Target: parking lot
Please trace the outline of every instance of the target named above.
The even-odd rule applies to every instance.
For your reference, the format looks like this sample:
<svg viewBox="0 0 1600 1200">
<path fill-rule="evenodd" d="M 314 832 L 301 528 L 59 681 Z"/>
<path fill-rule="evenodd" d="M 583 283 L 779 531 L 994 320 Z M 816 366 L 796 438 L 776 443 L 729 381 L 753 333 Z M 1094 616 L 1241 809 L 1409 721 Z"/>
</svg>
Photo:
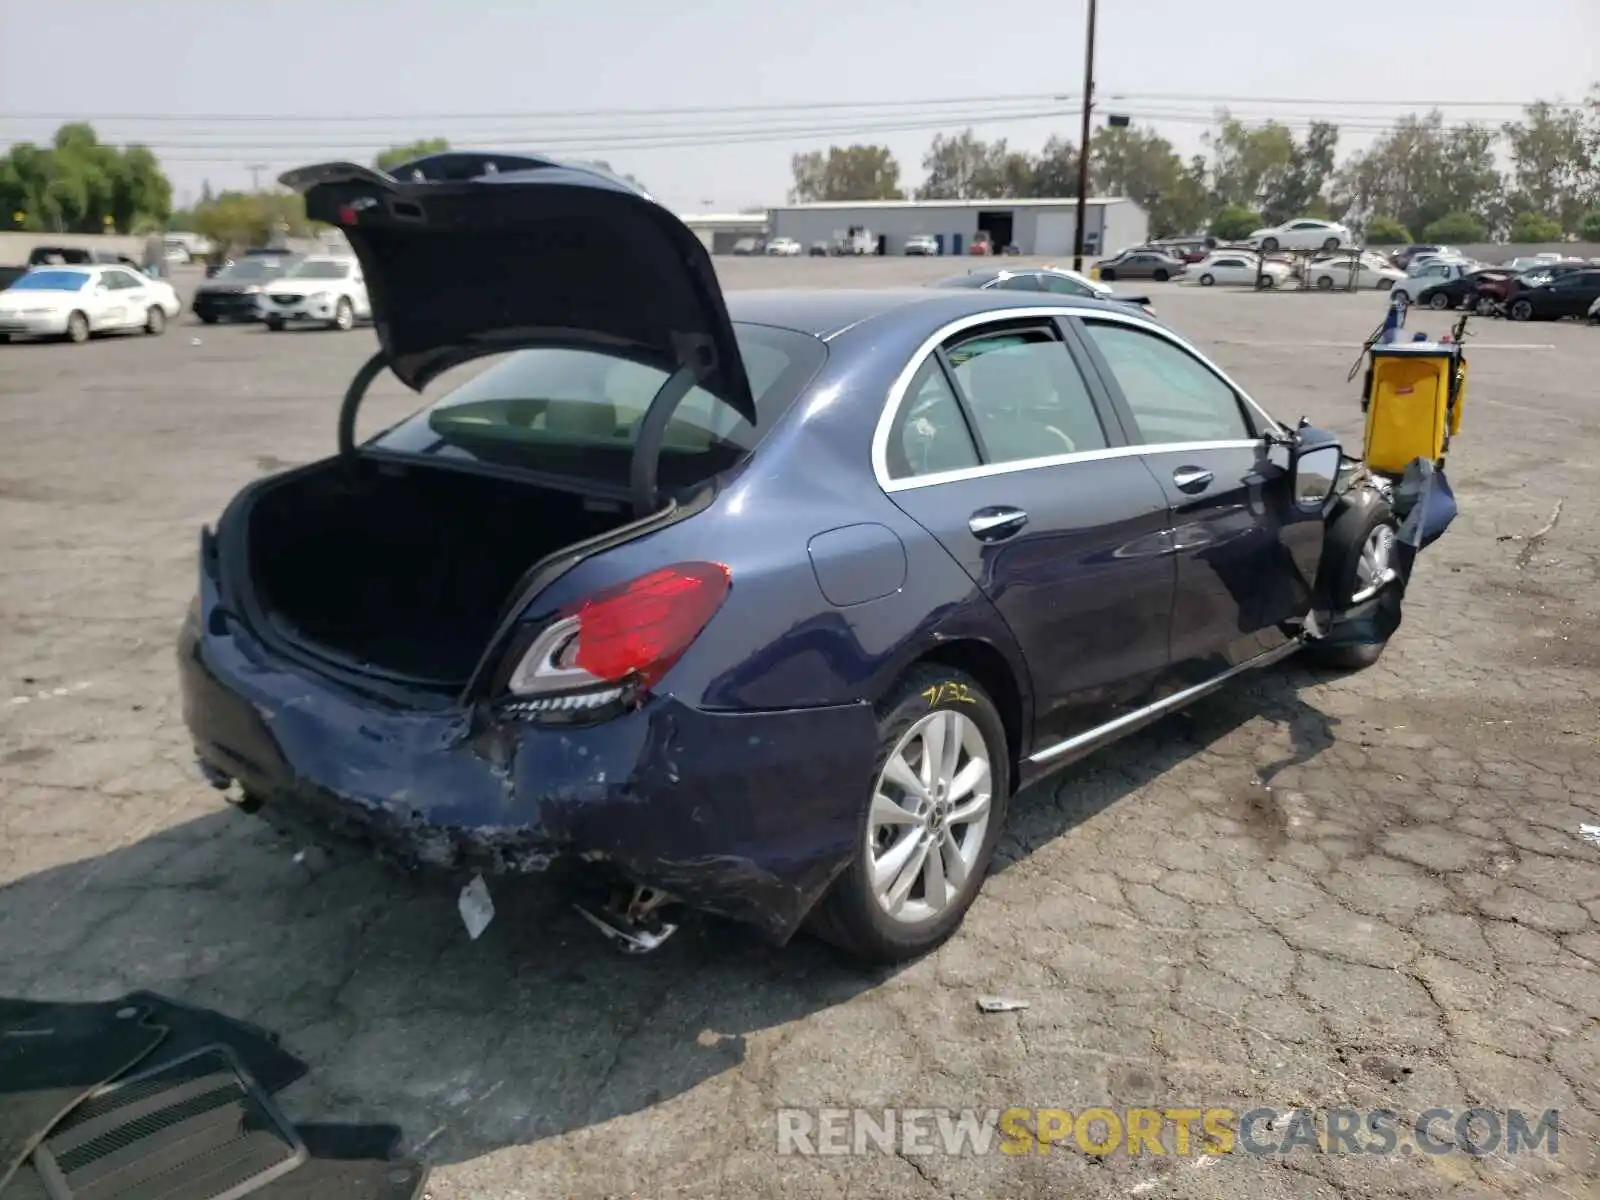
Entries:
<svg viewBox="0 0 1600 1200">
<path fill-rule="evenodd" d="M 720 923 L 694 923 L 652 958 L 619 957 L 558 898 L 536 888 L 497 897 L 501 914 L 480 941 L 467 940 L 452 897 L 421 892 L 369 865 L 328 867 L 233 811 L 195 775 L 176 697 L 172 641 L 193 591 L 197 532 L 248 479 L 332 453 L 339 397 L 374 336 L 199 325 L 186 315 L 160 336 L 0 348 L 0 995 L 88 999 L 146 987 L 272 1027 L 314 1070 L 283 1099 L 296 1119 L 394 1120 L 433 1164 L 433 1197 L 1156 1197 L 1600 1197 L 1600 850 L 1578 827 L 1600 824 L 1600 408 L 1600 330 L 1564 324 L 1475 323 L 1465 428 L 1449 464 L 1462 515 L 1419 561 L 1401 630 L 1379 666 L 1355 676 L 1320 676 L 1291 661 L 1097 754 L 1016 803 L 999 865 L 959 935 L 934 956 L 894 972 L 862 975 L 804 936 L 777 952 Z M 778 1109 L 1092 1107 L 1329 1108 L 1561 1110 L 1557 1154 L 1087 1154 L 1069 1143 L 1045 1155 L 779 1155 Z M 1359 384 L 1345 374 L 1384 310 L 1378 294 L 1298 294 L 1126 282 L 1284 420 L 1307 415 L 1360 446 Z M 957 260 L 718 259 L 727 288 L 925 282 L 968 266 Z M 390 381 L 362 411 L 369 430 L 417 404 Z M 980 1013 L 977 998 L 997 994 L 1028 1002 L 1020 1012 Z M 1416 311 L 1409 327 L 1441 333 L 1444 315 Z"/>
</svg>

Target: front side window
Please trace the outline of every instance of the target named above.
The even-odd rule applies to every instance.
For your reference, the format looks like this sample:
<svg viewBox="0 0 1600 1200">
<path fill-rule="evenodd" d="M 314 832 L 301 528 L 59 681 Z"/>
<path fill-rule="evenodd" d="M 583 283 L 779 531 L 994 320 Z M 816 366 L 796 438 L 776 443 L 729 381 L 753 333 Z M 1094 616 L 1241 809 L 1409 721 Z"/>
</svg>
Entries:
<svg viewBox="0 0 1600 1200">
<path fill-rule="evenodd" d="M 947 352 L 957 381 L 966 397 L 989 461 L 997 464 L 1107 448 L 1108 441 L 1083 378 L 1065 345 L 1045 330 L 1024 330 L 980 336 L 957 344 Z"/>
<path fill-rule="evenodd" d="M 897 480 L 961 469 L 980 465 L 979 455 L 957 398 L 936 356 L 929 356 L 907 391 L 890 433 L 887 457 L 890 478 Z"/>
<path fill-rule="evenodd" d="M 1242 440 L 1253 437 L 1239 398 L 1229 384 L 1195 357 L 1164 337 L 1120 323 L 1087 321 L 1086 331 L 1105 359 L 1126 400 L 1141 436 L 1147 444 Z"/>
<path fill-rule="evenodd" d="M 663 370 L 601 351 L 542 346 L 496 356 L 485 369 L 481 360 L 457 369 L 472 376 L 428 407 L 375 438 L 369 445 L 386 452 L 468 460 L 626 485 L 640 424 L 651 401 L 669 377 Z M 712 393 L 695 387 L 677 405 L 665 431 L 660 460 L 660 479 L 667 486 L 690 484 L 734 465 L 756 446 L 757 430 Z M 821 367 L 827 356 L 825 344 L 810 335 L 766 326 L 736 324 L 735 332 L 763 431 L 782 414 Z"/>
</svg>

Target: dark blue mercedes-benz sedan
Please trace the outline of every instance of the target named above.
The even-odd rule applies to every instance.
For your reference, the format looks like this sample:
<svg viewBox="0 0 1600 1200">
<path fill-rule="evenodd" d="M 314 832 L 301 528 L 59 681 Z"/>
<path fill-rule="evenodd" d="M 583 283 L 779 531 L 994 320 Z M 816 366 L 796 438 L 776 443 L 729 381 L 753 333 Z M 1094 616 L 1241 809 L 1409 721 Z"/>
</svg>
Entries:
<svg viewBox="0 0 1600 1200">
<path fill-rule="evenodd" d="M 1373 661 L 1383 640 L 1334 651 L 1314 639 L 1390 584 L 1395 519 L 1329 434 L 1280 424 L 1192 346 L 1130 307 L 1052 294 L 960 289 L 720 292 L 707 250 L 679 220 L 633 186 L 592 170 L 516 156 L 446 154 L 411 163 L 395 177 L 343 163 L 290 172 L 313 217 L 341 225 L 365 272 L 381 348 L 345 394 L 334 457 L 250 484 L 201 538 L 200 589 L 179 641 L 185 713 L 204 773 L 245 807 L 295 835 L 465 877 L 537 873 L 562 863 L 607 880 L 619 896 L 589 914 L 635 948 L 658 941 L 674 905 L 721 913 L 784 941 L 804 923 L 861 958 L 892 962 L 926 951 L 955 930 L 982 883 L 1012 795 L 1028 781 L 1307 643 L 1350 666 Z M 354 421 L 365 389 L 386 371 L 417 391 L 450 374 L 466 377 L 421 411 L 359 444 Z"/>
</svg>

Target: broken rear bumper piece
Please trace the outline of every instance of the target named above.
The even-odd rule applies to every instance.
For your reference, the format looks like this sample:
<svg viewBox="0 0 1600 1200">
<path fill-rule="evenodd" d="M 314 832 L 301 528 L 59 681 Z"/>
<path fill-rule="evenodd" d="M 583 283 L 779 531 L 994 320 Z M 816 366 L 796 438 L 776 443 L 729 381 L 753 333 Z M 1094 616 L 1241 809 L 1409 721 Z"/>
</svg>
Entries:
<svg viewBox="0 0 1600 1200">
<path fill-rule="evenodd" d="M 687 905 L 752 925 L 774 943 L 786 942 L 857 848 L 862 781 L 870 779 L 877 732 L 870 706 L 858 705 L 753 713 L 706 713 L 667 697 L 653 697 L 642 709 L 599 725 L 555 729 L 463 710 L 399 711 L 348 693 L 275 661 L 250 634 L 213 611 L 215 596 L 203 594 L 178 639 L 183 710 L 203 772 L 216 787 L 236 781 L 269 824 L 319 847 L 373 855 L 406 869 L 449 877 L 538 874 L 551 867 L 591 865 L 636 884 L 671 893 Z"/>
<path fill-rule="evenodd" d="M 1403 601 L 1417 555 L 1443 535 L 1458 513 L 1455 497 L 1442 468 L 1420 457 L 1410 464 L 1397 485 L 1375 477 L 1361 486 L 1375 486 L 1383 493 L 1400 524 L 1390 569 L 1382 580 L 1365 595 L 1358 595 L 1350 608 L 1338 613 L 1313 613 L 1306 626 L 1306 639 L 1328 647 L 1385 643 L 1401 624 Z"/>
</svg>

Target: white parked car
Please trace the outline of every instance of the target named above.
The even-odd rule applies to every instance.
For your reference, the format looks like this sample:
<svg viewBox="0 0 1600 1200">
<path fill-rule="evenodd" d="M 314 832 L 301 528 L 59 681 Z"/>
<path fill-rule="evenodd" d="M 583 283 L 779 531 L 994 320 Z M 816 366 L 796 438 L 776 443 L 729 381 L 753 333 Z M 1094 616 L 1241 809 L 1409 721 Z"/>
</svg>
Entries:
<svg viewBox="0 0 1600 1200">
<path fill-rule="evenodd" d="M 1248 241 L 1267 254 L 1277 250 L 1304 250 L 1331 249 L 1354 244 L 1354 238 L 1346 226 L 1332 222 L 1310 219 L 1297 219 L 1278 226 L 1259 230 L 1251 234 Z"/>
<path fill-rule="evenodd" d="M 790 237 L 776 237 L 767 242 L 765 249 L 765 254 L 773 256 L 800 256 L 804 250 L 798 240 Z"/>
<path fill-rule="evenodd" d="M 1221 252 L 1210 256 L 1190 267 L 1190 273 L 1201 286 L 1229 285 L 1256 286 L 1259 278 L 1263 287 L 1278 287 L 1290 278 L 1292 268 L 1281 262 L 1260 259 L 1257 255 L 1234 252 Z"/>
<path fill-rule="evenodd" d="M 941 251 L 938 239 L 932 234 L 914 234 L 907 237 L 904 246 L 904 254 L 910 256 L 939 256 Z"/>
<path fill-rule="evenodd" d="M 1354 287 L 1358 289 L 1371 289 L 1388 290 L 1407 278 L 1405 273 L 1394 267 L 1378 265 L 1364 259 L 1353 262 L 1347 259 L 1334 258 L 1312 265 L 1307 271 L 1307 285 L 1323 290 L 1346 289 L 1352 287 L 1352 271 L 1355 276 Z"/>
<path fill-rule="evenodd" d="M 0 342 L 19 337 L 62 337 L 81 344 L 97 333 L 143 331 L 154 336 L 163 332 L 168 321 L 179 314 L 182 304 L 170 283 L 144 275 L 134 268 L 119 266 L 78 265 L 37 267 L 18 278 L 0 294 Z"/>
<path fill-rule="evenodd" d="M 358 261 L 352 257 L 310 256 L 301 259 L 281 276 L 265 284 L 258 296 L 258 314 L 269 330 L 280 331 L 291 323 L 308 322 L 343 331 L 351 329 L 358 320 L 371 320 L 371 308 Z"/>
</svg>

